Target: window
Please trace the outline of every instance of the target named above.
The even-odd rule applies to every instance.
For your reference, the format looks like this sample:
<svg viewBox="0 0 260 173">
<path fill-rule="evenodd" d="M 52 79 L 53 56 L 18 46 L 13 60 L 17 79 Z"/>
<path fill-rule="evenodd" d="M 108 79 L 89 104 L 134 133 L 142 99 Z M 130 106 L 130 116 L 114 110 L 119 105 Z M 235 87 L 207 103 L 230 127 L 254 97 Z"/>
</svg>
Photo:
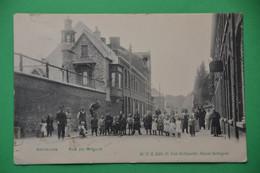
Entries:
<svg viewBox="0 0 260 173">
<path fill-rule="evenodd" d="M 114 87 L 115 87 L 115 73 L 111 73 L 111 86 Z"/>
<path fill-rule="evenodd" d="M 82 56 L 84 57 L 88 56 L 88 46 L 86 45 L 82 45 Z"/>
<path fill-rule="evenodd" d="M 122 77 L 121 73 L 118 73 L 118 87 L 121 88 L 122 88 Z"/>
<path fill-rule="evenodd" d="M 126 88 L 127 88 L 128 74 L 126 68 L 124 71 L 125 76 L 124 74 L 125 87 Z"/>
<path fill-rule="evenodd" d="M 70 42 L 71 38 L 72 37 L 68 34 L 66 35 L 67 39 L 67 42 Z"/>
<path fill-rule="evenodd" d="M 83 86 L 87 86 L 88 84 L 88 76 L 87 78 L 88 74 L 85 70 L 85 72 L 83 72 Z"/>
</svg>

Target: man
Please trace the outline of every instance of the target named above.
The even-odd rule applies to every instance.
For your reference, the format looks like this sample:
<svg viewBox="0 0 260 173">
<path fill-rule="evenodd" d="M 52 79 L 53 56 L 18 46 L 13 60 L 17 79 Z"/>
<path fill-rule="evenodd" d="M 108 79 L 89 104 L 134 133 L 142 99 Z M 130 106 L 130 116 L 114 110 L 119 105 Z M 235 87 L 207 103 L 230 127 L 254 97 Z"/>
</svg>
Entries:
<svg viewBox="0 0 260 173">
<path fill-rule="evenodd" d="M 86 112 L 84 108 L 85 107 L 82 107 L 80 112 L 78 112 L 77 117 L 79 124 L 80 125 L 81 125 L 81 121 L 84 121 L 85 122 L 85 126 L 84 124 L 86 131 L 87 129 L 87 122 L 86 121 L 87 117 Z"/>
<path fill-rule="evenodd" d="M 110 115 L 111 114 L 106 114 L 105 121 L 105 136 L 108 132 L 108 135 L 110 135 L 112 131 L 112 127 L 113 119 Z"/>
<path fill-rule="evenodd" d="M 60 106 L 60 111 L 57 113 L 56 118 L 58 126 L 58 138 L 59 140 L 61 136 L 63 140 L 64 139 L 65 133 L 65 127 L 67 123 L 67 120 L 66 115 L 64 111 L 64 106 L 62 106 L 64 105 Z"/>
<path fill-rule="evenodd" d="M 215 107 L 213 107 L 212 114 L 210 115 L 211 123 L 211 134 L 215 137 L 217 137 L 220 133 L 221 135 L 220 121 L 219 123 L 220 118 L 220 114 L 215 110 Z"/>
<path fill-rule="evenodd" d="M 140 121 L 140 116 L 138 112 L 139 111 L 136 111 L 136 115 L 135 113 L 133 120 L 134 118 L 134 127 L 132 133 L 133 136 L 135 134 L 135 130 L 138 130 L 139 135 L 142 135 L 140 130 L 141 126 Z"/>
</svg>

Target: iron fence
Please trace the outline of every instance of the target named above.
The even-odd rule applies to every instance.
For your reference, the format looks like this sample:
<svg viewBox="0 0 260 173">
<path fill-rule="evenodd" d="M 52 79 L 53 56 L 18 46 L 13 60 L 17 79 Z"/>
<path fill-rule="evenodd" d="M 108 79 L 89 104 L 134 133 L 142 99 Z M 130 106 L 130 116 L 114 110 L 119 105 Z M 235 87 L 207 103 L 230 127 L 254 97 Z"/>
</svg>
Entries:
<svg viewBox="0 0 260 173">
<path fill-rule="evenodd" d="M 69 70 L 64 67 L 59 67 L 52 64 L 51 64 L 45 60 L 44 59 L 40 60 L 30 57 L 20 53 L 15 52 L 14 55 L 14 71 L 17 71 L 22 72 L 28 74 L 35 75 L 51 79 L 57 81 L 73 84 L 85 87 L 88 87 L 96 89 L 104 89 L 105 82 L 85 75 L 82 73 L 77 73 L 73 71 Z"/>
</svg>

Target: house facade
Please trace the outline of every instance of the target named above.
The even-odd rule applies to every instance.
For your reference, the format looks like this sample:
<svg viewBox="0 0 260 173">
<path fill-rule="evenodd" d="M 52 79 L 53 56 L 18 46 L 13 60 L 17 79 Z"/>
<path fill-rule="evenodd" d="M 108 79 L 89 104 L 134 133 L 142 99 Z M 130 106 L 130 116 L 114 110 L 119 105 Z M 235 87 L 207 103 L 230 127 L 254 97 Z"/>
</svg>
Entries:
<svg viewBox="0 0 260 173">
<path fill-rule="evenodd" d="M 46 59 L 49 64 L 54 66 L 61 67 L 61 69 L 56 69 L 49 66 L 49 77 L 63 82 L 97 89 L 106 92 L 106 102 L 114 108 L 114 104 L 118 110 L 126 114 L 139 112 L 143 116 L 147 111 L 152 110 L 151 91 L 151 57 L 150 52 L 137 52 L 135 53 L 130 50 L 125 48 L 120 45 L 120 37 L 110 37 L 108 45 L 105 38 L 101 37 L 101 33 L 96 26 L 94 33 L 83 23 L 79 22 L 72 28 L 72 19 L 65 19 L 64 24 L 64 28 L 61 32 L 61 42 L 57 47 Z"/>
</svg>

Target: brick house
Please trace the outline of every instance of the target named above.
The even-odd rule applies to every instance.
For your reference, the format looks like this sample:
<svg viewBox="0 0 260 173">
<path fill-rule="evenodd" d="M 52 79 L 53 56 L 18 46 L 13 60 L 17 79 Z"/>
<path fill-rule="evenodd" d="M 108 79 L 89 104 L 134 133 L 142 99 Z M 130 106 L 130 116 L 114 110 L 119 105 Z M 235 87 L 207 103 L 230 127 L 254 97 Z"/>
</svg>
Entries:
<svg viewBox="0 0 260 173">
<path fill-rule="evenodd" d="M 50 78 L 65 82 L 92 88 L 106 92 L 106 102 L 112 105 L 116 104 L 118 109 L 123 111 L 125 114 L 139 112 L 142 116 L 147 110 L 152 110 L 151 91 L 151 63 L 150 52 L 139 52 L 135 53 L 125 48 L 120 45 L 120 37 L 110 37 L 110 43 L 106 45 L 106 39 L 102 37 L 100 32 L 97 27 L 93 33 L 86 25 L 79 21 L 73 28 L 71 19 L 66 19 L 64 22 L 64 28 L 61 32 L 61 42 L 46 59 L 47 62 L 58 67 L 62 67 L 62 74 L 55 69 L 50 67 L 49 72 Z"/>
<path fill-rule="evenodd" d="M 230 138 L 234 137 L 238 139 L 241 138 L 245 138 L 245 133 L 246 129 L 245 122 L 245 114 L 244 91 L 244 80 L 243 57 L 243 33 L 242 14 L 238 13 L 228 13 L 224 14 L 215 14 L 213 17 L 213 25 L 211 49 L 211 56 L 213 60 L 210 64 L 210 70 L 213 75 L 214 81 L 214 86 L 215 92 L 212 100 L 215 105 L 217 111 L 221 114 L 222 118 L 221 125 L 223 133 L 227 135 Z"/>
</svg>

